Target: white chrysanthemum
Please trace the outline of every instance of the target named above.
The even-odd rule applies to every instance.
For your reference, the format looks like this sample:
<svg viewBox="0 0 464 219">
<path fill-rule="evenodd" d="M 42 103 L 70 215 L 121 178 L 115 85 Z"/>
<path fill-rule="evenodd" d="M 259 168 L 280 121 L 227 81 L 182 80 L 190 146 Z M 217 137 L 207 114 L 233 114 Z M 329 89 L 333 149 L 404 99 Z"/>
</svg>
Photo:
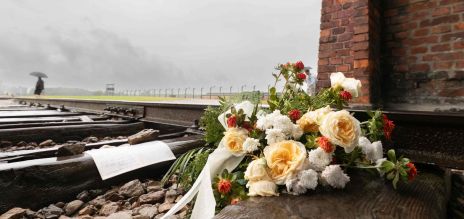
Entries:
<svg viewBox="0 0 464 219">
<path fill-rule="evenodd" d="M 300 139 L 303 134 L 304 134 L 303 130 L 298 126 L 300 125 L 293 125 L 292 132 L 292 137 L 295 141 L 296 140 Z"/>
<path fill-rule="evenodd" d="M 293 127 L 294 124 L 293 123 L 288 116 L 282 115 L 277 115 L 279 116 L 275 116 L 273 122 L 273 128 L 278 129 L 280 129 L 286 136 L 290 136 L 292 135 Z"/>
<path fill-rule="evenodd" d="M 320 170 L 324 169 L 327 165 L 329 165 L 332 160 L 332 155 L 331 153 L 327 153 L 320 147 L 317 148 L 312 150 L 308 153 L 308 155 L 309 163 L 313 169 Z"/>
<path fill-rule="evenodd" d="M 383 150 L 382 143 L 379 141 L 377 141 L 372 143 L 365 137 L 360 137 L 359 142 L 359 147 L 361 147 L 362 151 L 366 156 L 366 158 L 372 162 L 375 162 L 383 157 Z"/>
<path fill-rule="evenodd" d="M 259 116 L 256 124 L 257 128 L 261 130 L 265 130 L 272 127 L 272 122 L 269 118 L 268 120 L 268 115 L 262 115 L 264 116 Z"/>
<path fill-rule="evenodd" d="M 339 165 L 328 165 L 321 174 L 321 178 L 330 185 L 334 188 L 344 188 L 346 184 L 350 181 L 350 177 L 346 174 L 342 170 Z"/>
<path fill-rule="evenodd" d="M 243 149 L 247 152 L 252 152 L 258 150 L 258 147 L 260 144 L 258 139 L 251 138 L 247 138 L 243 144 Z"/>
<path fill-rule="evenodd" d="M 284 135 L 280 129 L 267 129 L 266 131 L 266 135 L 265 139 L 267 140 L 267 144 L 270 145 L 279 142 L 284 141 L 286 138 L 285 133 Z"/>
<path fill-rule="evenodd" d="M 286 181 L 285 183 L 287 190 L 288 193 L 294 195 L 298 195 L 306 193 L 307 189 L 303 186 L 297 178 L 293 178 Z"/>
<path fill-rule="evenodd" d="M 309 170 L 305 170 L 301 171 L 298 175 L 299 183 L 300 184 L 307 189 L 314 189 L 317 187 L 318 183 L 318 176 L 317 172 L 311 169 L 307 169 Z"/>
</svg>

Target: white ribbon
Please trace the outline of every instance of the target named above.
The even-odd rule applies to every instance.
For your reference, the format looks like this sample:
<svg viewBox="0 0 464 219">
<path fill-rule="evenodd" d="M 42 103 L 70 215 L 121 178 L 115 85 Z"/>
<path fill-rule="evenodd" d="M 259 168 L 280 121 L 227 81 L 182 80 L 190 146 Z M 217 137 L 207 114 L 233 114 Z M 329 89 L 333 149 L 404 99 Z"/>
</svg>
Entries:
<svg viewBox="0 0 464 219">
<path fill-rule="evenodd" d="M 197 195 L 197 198 L 192 212 L 191 219 L 204 219 L 213 218 L 215 214 L 216 200 L 215 200 L 212 188 L 212 179 L 226 168 L 230 173 L 238 166 L 245 156 L 244 155 L 238 156 L 232 154 L 224 145 L 223 141 L 221 141 L 217 149 L 210 154 L 204 167 L 199 176 L 188 192 L 184 195 L 182 199 L 177 202 L 161 219 L 164 219 L 175 214 L 185 206 Z M 251 116 L 254 106 L 251 102 L 245 101 L 235 106 L 237 110 L 242 109 L 247 116 Z M 229 110 L 221 115 L 217 118 L 227 131 L 226 119 L 225 115 L 231 111 Z"/>
</svg>

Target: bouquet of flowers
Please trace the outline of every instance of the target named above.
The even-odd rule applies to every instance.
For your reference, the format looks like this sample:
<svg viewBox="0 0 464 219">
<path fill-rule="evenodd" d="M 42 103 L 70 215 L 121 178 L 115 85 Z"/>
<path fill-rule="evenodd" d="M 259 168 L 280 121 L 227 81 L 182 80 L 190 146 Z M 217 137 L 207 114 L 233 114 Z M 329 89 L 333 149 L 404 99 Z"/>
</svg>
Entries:
<svg viewBox="0 0 464 219">
<path fill-rule="evenodd" d="M 414 179 L 417 174 L 416 166 L 408 159 L 403 157 L 397 158 L 394 150 L 389 150 L 385 159 L 381 140 L 390 141 L 395 125 L 382 111 L 369 112 L 370 119 L 362 123 L 342 107 L 348 106 L 349 101 L 360 95 L 361 82 L 353 78 L 346 78 L 343 73 L 332 73 L 330 77 L 331 87 L 321 90 L 316 96 L 309 96 L 301 88 L 306 77 L 303 62 L 299 62 L 280 65 L 275 69 L 279 72 L 273 75 L 277 84 L 281 80 L 284 84 L 282 91 L 277 93 L 275 85 L 269 91 L 268 108 L 260 108 L 258 103 L 254 104 L 248 101 L 235 104 L 222 103 L 222 107 L 208 109 L 202 121 L 206 128 L 206 140 L 217 147 L 213 150 L 202 150 L 210 156 L 201 163 L 202 170 L 188 176 L 191 188 L 186 197 L 194 196 L 199 190 L 196 205 L 202 205 L 195 215 L 195 209 L 191 217 L 210 216 L 211 205 L 218 210 L 229 204 L 234 204 L 250 196 L 276 196 L 282 193 L 297 195 L 303 194 L 320 186 L 328 186 L 342 190 L 351 178 L 344 172 L 348 168 L 371 169 L 378 171 L 381 176 L 391 181 L 395 188 L 400 180 L 406 182 Z M 214 204 L 207 200 L 208 195 L 214 197 Z M 194 155 L 186 163 L 196 163 Z"/>
</svg>

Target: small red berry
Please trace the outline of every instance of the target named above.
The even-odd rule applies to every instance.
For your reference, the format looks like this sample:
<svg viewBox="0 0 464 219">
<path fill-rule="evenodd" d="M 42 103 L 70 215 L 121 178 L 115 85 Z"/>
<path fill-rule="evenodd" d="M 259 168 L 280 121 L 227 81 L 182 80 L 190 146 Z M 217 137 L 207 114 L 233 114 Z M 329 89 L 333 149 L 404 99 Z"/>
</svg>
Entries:
<svg viewBox="0 0 464 219">
<path fill-rule="evenodd" d="M 331 153 L 335 150 L 334 149 L 333 145 L 332 145 L 327 137 L 321 136 L 316 139 L 316 141 L 319 146 L 320 147 L 327 153 Z"/>
<path fill-rule="evenodd" d="M 352 99 L 352 96 L 350 92 L 346 91 L 340 91 L 339 96 L 340 94 L 341 99 L 344 99 L 342 100 L 348 101 Z"/>
<path fill-rule="evenodd" d="M 306 74 L 304 73 L 299 73 L 296 75 L 298 79 L 303 80 L 307 79 L 306 78 Z"/>
<path fill-rule="evenodd" d="M 417 175 L 417 169 L 413 163 L 410 162 L 405 165 L 409 168 L 408 174 L 408 177 L 409 181 L 415 180 L 414 179 Z"/>
<path fill-rule="evenodd" d="M 304 65 L 302 61 L 298 61 L 295 63 L 295 67 L 299 70 L 303 70 L 304 69 Z"/>
<path fill-rule="evenodd" d="M 217 184 L 217 190 L 222 194 L 226 194 L 230 192 L 231 188 L 231 186 L 232 186 L 230 181 L 226 179 L 220 179 L 218 183 Z"/>
<path fill-rule="evenodd" d="M 235 115 L 231 115 L 227 120 L 227 124 L 229 128 L 232 128 L 236 126 L 237 125 L 236 121 L 237 123 L 236 119 L 237 120 Z"/>
<path fill-rule="evenodd" d="M 301 111 L 297 109 L 293 109 L 289 111 L 288 114 L 289 118 L 293 121 L 296 121 L 301 118 Z"/>
<path fill-rule="evenodd" d="M 384 135 L 387 140 L 389 140 L 391 139 L 391 135 L 395 127 L 395 125 L 392 120 L 389 120 L 387 116 L 384 113 L 383 116 L 383 127 Z"/>
</svg>

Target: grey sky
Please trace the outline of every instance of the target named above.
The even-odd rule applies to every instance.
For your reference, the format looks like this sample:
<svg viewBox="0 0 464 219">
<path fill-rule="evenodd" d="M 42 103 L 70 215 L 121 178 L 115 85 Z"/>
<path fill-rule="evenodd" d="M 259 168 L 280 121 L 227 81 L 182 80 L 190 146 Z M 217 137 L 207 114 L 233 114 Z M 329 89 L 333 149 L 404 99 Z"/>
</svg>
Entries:
<svg viewBox="0 0 464 219">
<path fill-rule="evenodd" d="M 90 89 L 103 89 L 105 84 L 114 82 L 118 88 L 162 88 L 223 86 L 226 91 L 231 84 L 236 89 L 244 83 L 249 89 L 253 84 L 262 89 L 272 82 L 271 72 L 277 63 L 301 60 L 307 65 L 316 68 L 318 44 L 321 0 L 296 0 L 290 1 L 274 0 L 116 0 L 5 0 L 0 3 L 0 80 L 5 85 L 34 86 L 35 80 L 27 74 L 33 71 L 41 71 L 47 73 L 50 78 L 46 80 L 46 86 L 61 87 L 78 87 Z"/>
</svg>

